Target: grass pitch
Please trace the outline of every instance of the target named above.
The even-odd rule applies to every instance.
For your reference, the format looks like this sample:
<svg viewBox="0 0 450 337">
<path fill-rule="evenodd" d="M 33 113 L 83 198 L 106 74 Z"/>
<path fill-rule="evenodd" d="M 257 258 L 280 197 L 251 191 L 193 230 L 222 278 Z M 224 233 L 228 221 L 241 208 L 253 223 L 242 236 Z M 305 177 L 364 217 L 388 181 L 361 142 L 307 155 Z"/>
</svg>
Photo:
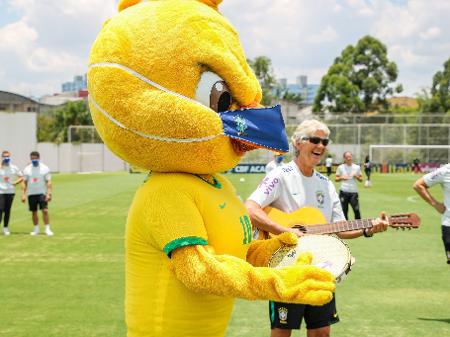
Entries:
<svg viewBox="0 0 450 337">
<path fill-rule="evenodd" d="M 124 293 L 124 228 L 127 212 L 135 191 L 145 178 L 144 175 L 117 174 L 65 175 L 54 175 L 54 198 L 49 208 L 54 237 L 30 237 L 32 227 L 30 213 L 16 195 L 10 226 L 13 234 L 8 237 L 0 236 L 0 337 L 57 337 L 126 336 L 123 311 Z M 357 261 L 353 269 L 337 290 L 337 305 L 341 322 L 332 327 L 332 336 L 420 337 L 450 336 L 450 303 L 449 268 L 446 264 L 440 233 L 439 215 L 413 192 L 411 185 L 419 177 L 411 174 L 374 175 L 372 189 L 360 188 L 360 201 L 363 217 L 377 216 L 382 209 L 389 213 L 416 212 L 422 217 L 422 228 L 412 231 L 389 231 L 370 239 L 360 238 L 347 241 Z M 262 301 L 252 302 L 237 300 L 226 337 L 269 335 L 268 304 Z M 261 175 L 229 175 L 242 197 L 246 198 L 261 180 Z M 435 197 L 442 198 L 440 187 L 431 189 Z M 304 330 L 293 335 L 306 335 Z M 246 182 L 239 182 L 242 176 Z"/>
</svg>

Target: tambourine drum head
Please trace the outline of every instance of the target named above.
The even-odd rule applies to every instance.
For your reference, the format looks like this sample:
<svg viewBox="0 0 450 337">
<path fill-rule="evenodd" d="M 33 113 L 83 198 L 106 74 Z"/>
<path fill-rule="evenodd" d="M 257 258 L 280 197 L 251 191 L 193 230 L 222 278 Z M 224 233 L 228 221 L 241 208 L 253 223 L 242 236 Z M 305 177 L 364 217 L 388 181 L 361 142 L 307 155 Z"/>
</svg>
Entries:
<svg viewBox="0 0 450 337">
<path fill-rule="evenodd" d="M 299 238 L 297 246 L 283 247 L 279 249 L 274 253 L 269 262 L 269 267 L 276 268 L 294 265 L 298 257 L 305 252 L 311 252 L 313 256 L 312 264 L 325 269 L 332 273 L 338 280 L 347 273 L 352 263 L 352 257 L 349 249 L 344 242 L 334 237 L 326 235 L 306 235 Z"/>
</svg>

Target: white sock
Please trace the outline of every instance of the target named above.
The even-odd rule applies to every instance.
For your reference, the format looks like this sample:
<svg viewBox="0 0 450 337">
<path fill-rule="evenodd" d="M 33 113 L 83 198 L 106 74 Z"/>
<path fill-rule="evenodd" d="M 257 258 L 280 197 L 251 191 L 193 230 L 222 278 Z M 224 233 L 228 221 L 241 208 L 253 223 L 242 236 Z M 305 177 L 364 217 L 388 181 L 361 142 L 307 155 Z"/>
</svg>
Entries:
<svg viewBox="0 0 450 337">
<path fill-rule="evenodd" d="M 45 227 L 45 229 L 50 229 L 50 225 L 48 224 L 46 224 Z"/>
<path fill-rule="evenodd" d="M 35 232 L 39 232 L 39 228 L 40 230 L 39 225 L 39 224 L 35 225 L 34 226 L 33 232 L 34 231 Z"/>
</svg>

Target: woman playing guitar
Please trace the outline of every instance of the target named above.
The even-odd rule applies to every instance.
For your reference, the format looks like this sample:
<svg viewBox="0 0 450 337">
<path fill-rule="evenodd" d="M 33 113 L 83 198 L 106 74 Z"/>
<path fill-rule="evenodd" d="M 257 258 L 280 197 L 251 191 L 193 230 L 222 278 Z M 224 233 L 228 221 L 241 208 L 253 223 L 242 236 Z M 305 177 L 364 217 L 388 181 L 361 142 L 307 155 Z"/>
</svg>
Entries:
<svg viewBox="0 0 450 337">
<path fill-rule="evenodd" d="M 329 140 L 330 131 L 326 125 L 316 120 L 306 120 L 298 126 L 292 138 L 292 144 L 295 150 L 295 157 L 293 161 L 270 172 L 262 181 L 246 202 L 252 223 L 260 230 L 275 234 L 290 231 L 300 236 L 304 233 L 298 228 L 286 227 L 270 219 L 263 209 L 268 206 L 276 208 L 284 212 L 289 213 L 306 206 L 313 207 L 320 209 L 328 222 L 345 221 L 339 198 L 332 182 L 313 169 L 318 165 L 325 153 Z M 299 329 L 302 319 L 305 319 L 308 337 L 322 337 L 330 335 L 330 325 L 339 321 L 336 309 L 335 298 L 329 303 L 321 307 L 271 302 L 269 304 L 271 323 L 271 337 L 278 337 L 291 336 L 291 329 Z M 349 239 L 363 236 L 370 237 L 375 233 L 384 231 L 389 227 L 383 212 L 381 218 L 372 221 L 372 227 L 361 230 L 354 230 L 337 233 L 340 238 Z"/>
</svg>

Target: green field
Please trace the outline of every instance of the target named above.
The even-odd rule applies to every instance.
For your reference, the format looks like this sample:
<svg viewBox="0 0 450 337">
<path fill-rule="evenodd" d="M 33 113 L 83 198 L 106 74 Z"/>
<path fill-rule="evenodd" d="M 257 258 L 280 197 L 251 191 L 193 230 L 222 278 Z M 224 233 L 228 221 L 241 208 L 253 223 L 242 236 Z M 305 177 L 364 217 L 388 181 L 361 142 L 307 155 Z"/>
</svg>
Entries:
<svg viewBox="0 0 450 337">
<path fill-rule="evenodd" d="M 145 179 L 144 175 L 117 173 L 116 174 L 54 175 L 54 200 L 50 205 L 51 222 L 55 237 L 41 235 L 32 238 L 29 234 L 32 228 L 30 214 L 17 197 L 14 203 L 11 225 L 12 236 L 0 236 L 0 337 L 57 337 L 126 336 L 123 313 L 124 291 L 124 230 L 127 212 L 135 190 Z M 357 263 L 345 281 L 338 285 L 337 296 L 338 310 L 341 322 L 332 327 L 332 336 L 423 337 L 450 336 L 450 277 L 441 241 L 439 215 L 414 194 L 411 185 L 418 176 L 410 174 L 373 175 L 373 188 L 359 190 L 363 218 L 375 216 L 383 209 L 389 213 L 416 212 L 422 217 L 422 228 L 412 231 L 389 231 L 369 239 L 361 238 L 348 241 Z M 226 336 L 269 336 L 269 329 L 267 303 L 238 300 Z M 262 175 L 229 175 L 244 199 L 255 187 Z M 432 189 L 434 196 L 442 198 L 440 187 Z M 306 335 L 304 331 L 293 335 Z M 238 181 L 245 176 L 246 182 Z"/>
</svg>

